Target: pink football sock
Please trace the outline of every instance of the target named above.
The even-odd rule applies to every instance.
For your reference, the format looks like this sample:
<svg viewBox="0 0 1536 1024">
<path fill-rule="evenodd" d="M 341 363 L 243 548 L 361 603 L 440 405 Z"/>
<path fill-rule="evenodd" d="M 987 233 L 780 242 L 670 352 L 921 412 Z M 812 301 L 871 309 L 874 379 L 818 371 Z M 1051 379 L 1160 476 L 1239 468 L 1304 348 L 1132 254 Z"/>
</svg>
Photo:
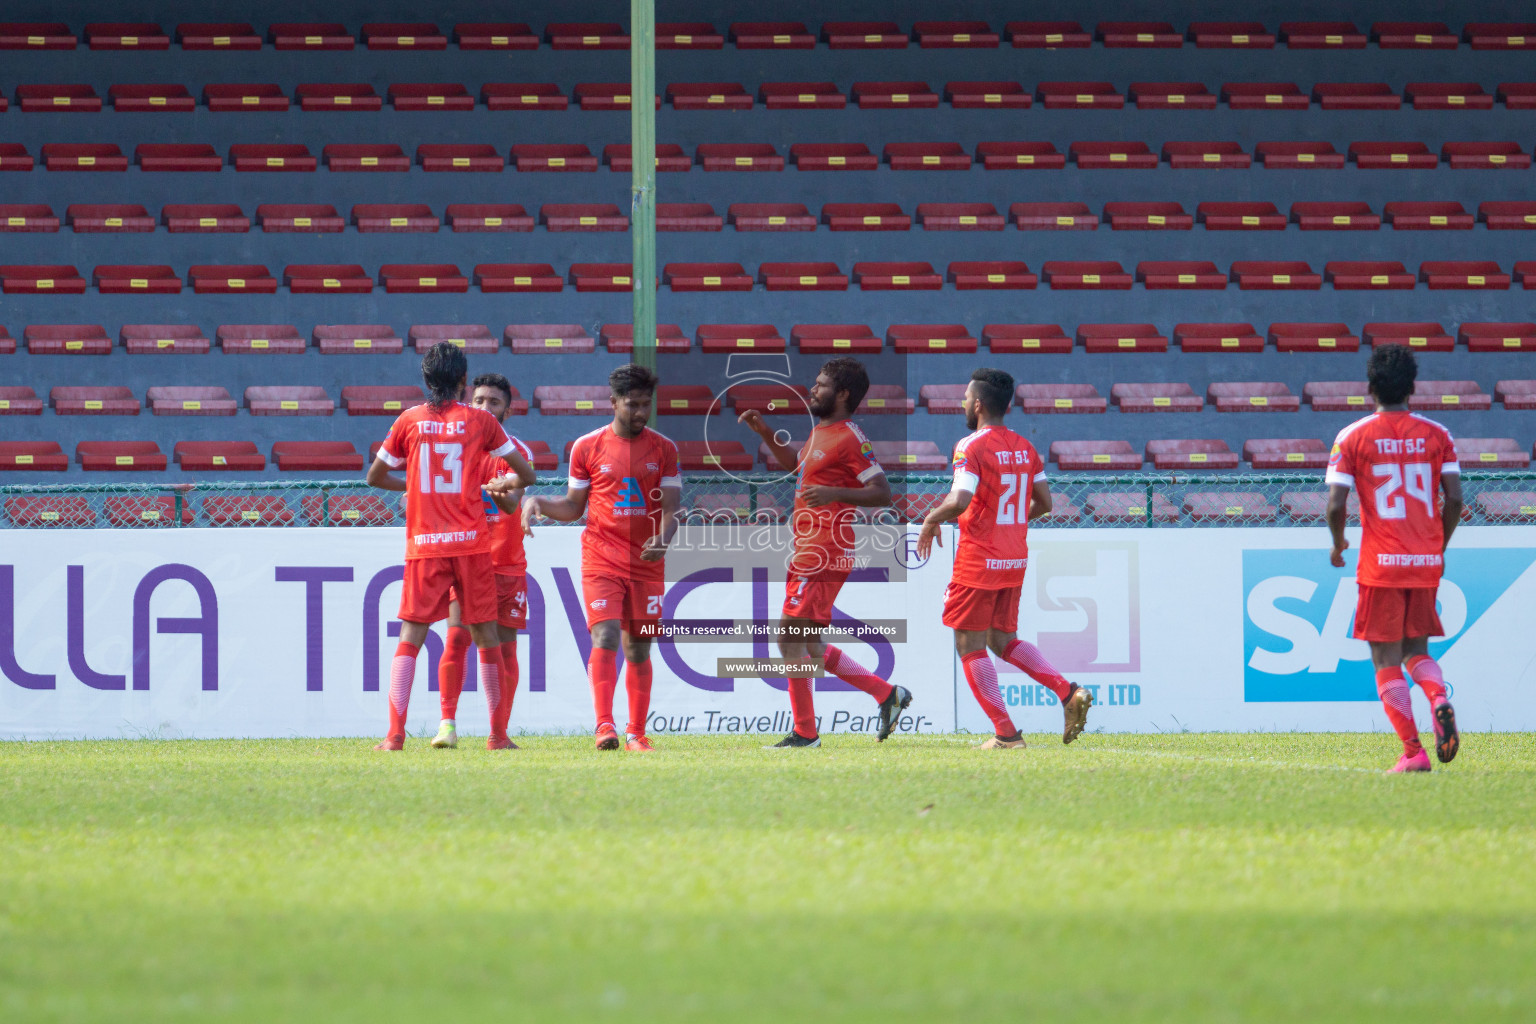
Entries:
<svg viewBox="0 0 1536 1024">
<path fill-rule="evenodd" d="M 1024 672 L 1037 682 L 1051 690 L 1060 701 L 1067 701 L 1072 684 L 1060 674 L 1036 646 L 1016 638 L 1008 644 L 1003 653 L 1004 660 Z"/>
<path fill-rule="evenodd" d="M 865 669 L 837 647 L 828 644 L 826 648 L 824 664 L 826 670 L 844 682 L 854 686 L 872 697 L 878 702 L 884 702 L 890 695 L 893 689 L 891 684 Z"/>
<path fill-rule="evenodd" d="M 1411 756 L 1422 749 L 1416 724 L 1413 717 L 1409 688 L 1401 669 L 1397 667 L 1377 668 L 1376 675 L 1378 691 L 1390 722 L 1403 744 L 1405 754 Z"/>
<path fill-rule="evenodd" d="M 992 721 L 996 734 L 1002 737 L 1011 737 L 1017 734 L 1017 730 L 1007 710 L 997 679 L 995 668 L 987 651 L 983 649 L 962 656 L 962 666 L 967 680 L 980 706 Z"/>
<path fill-rule="evenodd" d="M 1434 659 L 1426 655 L 1414 655 L 1407 659 L 1405 665 L 1407 673 L 1423 690 L 1428 698 L 1432 707 L 1446 697 L 1446 689 L 1441 668 Z"/>
</svg>

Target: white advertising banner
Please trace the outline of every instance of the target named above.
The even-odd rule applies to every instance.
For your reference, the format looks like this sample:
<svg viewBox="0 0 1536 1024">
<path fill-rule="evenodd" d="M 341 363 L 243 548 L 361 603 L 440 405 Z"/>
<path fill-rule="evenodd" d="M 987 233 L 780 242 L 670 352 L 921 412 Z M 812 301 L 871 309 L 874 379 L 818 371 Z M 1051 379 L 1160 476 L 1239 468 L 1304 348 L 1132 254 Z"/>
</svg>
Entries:
<svg viewBox="0 0 1536 1024">
<path fill-rule="evenodd" d="M 383 732 L 387 667 L 396 642 L 403 530 L 333 529 L 0 531 L 0 738 L 374 736 Z M 1116 731 L 1372 729 L 1385 727 L 1365 644 L 1348 638 L 1354 603 L 1353 571 L 1330 568 L 1321 528 L 1036 530 L 1020 613 L 1020 636 L 1038 644 L 1063 673 L 1097 692 L 1089 728 Z M 1536 730 L 1536 527 L 1466 527 L 1456 533 L 1439 596 L 1446 637 L 1430 645 L 1453 689 L 1462 729 Z M 939 621 L 953 535 L 928 564 L 911 567 L 899 584 L 878 564 L 858 570 L 837 601 L 838 616 L 853 625 L 905 620 L 901 643 L 878 634 L 841 644 L 857 661 L 915 693 L 902 732 L 988 731 Z M 586 732 L 592 727 L 577 529 L 545 527 L 530 541 L 529 628 L 520 640 L 521 677 L 512 728 L 532 732 Z M 783 734 L 790 724 L 782 680 L 718 677 L 718 658 L 772 656 L 768 642 L 719 644 L 658 640 L 650 732 Z M 668 586 L 664 612 L 668 620 L 774 620 L 784 589 L 761 572 L 724 565 L 695 571 Z M 1048 691 L 1005 664 L 999 678 L 1016 721 L 1027 731 L 1059 728 L 1061 711 Z M 869 732 L 875 709 L 869 698 L 832 678 L 816 682 L 823 732 Z M 413 734 L 435 729 L 438 625 L 419 662 L 410 722 Z M 486 711 L 471 677 L 458 715 L 464 732 L 484 732 Z"/>
</svg>

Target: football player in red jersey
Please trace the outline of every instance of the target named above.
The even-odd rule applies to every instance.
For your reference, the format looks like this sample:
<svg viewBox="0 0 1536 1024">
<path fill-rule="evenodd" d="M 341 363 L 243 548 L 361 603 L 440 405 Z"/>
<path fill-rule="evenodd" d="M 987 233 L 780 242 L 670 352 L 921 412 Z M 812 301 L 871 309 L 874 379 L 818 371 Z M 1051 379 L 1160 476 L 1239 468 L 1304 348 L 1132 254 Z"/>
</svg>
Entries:
<svg viewBox="0 0 1536 1024">
<path fill-rule="evenodd" d="M 848 356 L 826 361 L 809 391 L 808 408 L 817 421 L 798 456 L 789 445 L 780 443 L 758 410 L 745 410 L 737 419 L 759 435 L 784 471 L 799 470 L 791 522 L 794 544 L 787 571 L 785 600 L 781 614 L 779 647 L 784 660 L 822 663 L 826 670 L 874 698 L 880 704 L 876 741 L 887 739 L 913 697 L 907 688 L 894 686 L 858 664 L 839 648 L 822 643 L 821 632 L 830 625 L 833 604 L 853 565 L 855 507 L 881 508 L 891 503 L 891 488 L 867 438 L 851 419 L 870 387 L 864 365 Z M 776 747 L 820 747 L 811 680 L 807 677 L 790 677 L 788 683 L 794 723 L 791 731 Z"/>
<path fill-rule="evenodd" d="M 523 501 L 522 526 L 530 536 L 533 519 L 540 514 L 560 522 L 573 522 L 588 513 L 581 540 L 583 597 L 592 643 L 588 668 L 597 721 L 595 740 L 598 750 L 618 749 L 621 744 L 613 718 L 613 698 L 617 683 L 617 650 L 623 641 L 629 709 L 626 749 L 644 753 L 654 749 L 645 733 L 652 685 L 651 638 L 644 634 L 661 620 L 664 589 L 664 555 L 678 527 L 681 487 L 676 443 L 648 427 L 658 378 L 651 370 L 632 364 L 617 368 L 609 377 L 614 421 L 577 439 L 570 453 L 568 493 L 562 498 L 528 497 Z"/>
<path fill-rule="evenodd" d="M 1026 744 L 1007 711 L 988 649 L 1050 689 L 1064 706 L 1063 743 L 1071 743 L 1082 731 L 1093 700 L 1091 691 L 1065 679 L 1034 645 L 1017 639 L 1017 618 L 1028 554 L 1028 523 L 1050 512 L 1053 504 L 1041 457 L 1030 441 L 1003 425 L 1014 391 L 1014 378 L 999 369 L 978 369 L 973 373 L 962 402 L 969 435 L 957 443 L 953 456 L 954 478 L 951 492 L 925 518 L 915 550 L 920 559 L 927 560 L 936 541 L 942 546 L 941 524 L 959 519 L 951 582 L 945 592 L 943 623 L 954 630 L 956 649 L 972 692 L 993 723 L 995 734 L 981 745 L 986 749 L 1023 748 Z"/>
<path fill-rule="evenodd" d="M 1439 664 L 1428 655 L 1428 637 L 1444 635 L 1435 607 L 1446 549 L 1464 507 L 1454 440 L 1443 425 L 1408 411 L 1408 400 L 1414 389 L 1418 365 L 1412 352 L 1402 345 L 1384 345 L 1372 351 L 1366 374 L 1377 411 L 1343 429 L 1334 443 L 1325 480 L 1330 487 L 1326 515 L 1333 542 L 1331 565 L 1345 566 L 1347 501 L 1352 488 L 1359 492 L 1362 541 L 1356 572 L 1358 591 L 1353 637 L 1369 641 L 1379 694 L 1405 751 L 1391 772 L 1430 771 L 1414 718 L 1406 675 L 1421 686 L 1430 701 L 1437 757 L 1443 764 L 1455 758 L 1460 737 Z"/>
<path fill-rule="evenodd" d="M 366 475 L 370 486 L 405 493 L 407 527 L 404 578 L 399 616 L 403 628 L 392 664 L 389 697 L 389 732 L 376 750 L 403 749 L 406 717 L 418 652 L 431 624 L 447 616 L 451 591 L 456 591 L 471 634 L 480 648 L 479 671 L 488 694 L 500 694 L 495 580 L 491 557 L 492 540 L 474 462 L 487 456 L 503 459 L 515 474 L 485 484 L 484 491 L 494 494 L 533 484 L 537 476 L 493 415 L 461 403 L 467 376 L 467 362 L 460 348 L 445 342 L 434 345 L 423 358 L 421 373 L 429 395 L 428 402 L 405 411 L 396 420 Z M 404 480 L 390 472 L 405 467 Z"/>
<path fill-rule="evenodd" d="M 507 492 L 486 494 L 484 510 L 492 538 L 491 558 L 494 568 L 497 598 L 496 630 L 500 646 L 500 694 L 485 691 L 491 721 L 487 749 L 517 749 L 506 733 L 519 678 L 517 631 L 526 627 L 526 559 L 519 509 L 522 490 Z M 455 592 L 450 603 L 444 651 L 439 663 L 439 693 L 441 720 L 438 735 L 431 741 L 434 748 L 457 747 L 456 715 L 467 667 L 467 653 L 472 640 L 469 630 L 462 625 L 461 606 Z M 478 375 L 471 384 L 470 406 L 487 411 L 504 425 L 511 403 L 511 384 L 498 372 Z M 494 458 L 478 459 L 478 475 L 486 483 L 512 472 L 504 461 Z M 517 437 L 511 437 L 518 454 L 531 463 L 533 454 Z"/>
</svg>

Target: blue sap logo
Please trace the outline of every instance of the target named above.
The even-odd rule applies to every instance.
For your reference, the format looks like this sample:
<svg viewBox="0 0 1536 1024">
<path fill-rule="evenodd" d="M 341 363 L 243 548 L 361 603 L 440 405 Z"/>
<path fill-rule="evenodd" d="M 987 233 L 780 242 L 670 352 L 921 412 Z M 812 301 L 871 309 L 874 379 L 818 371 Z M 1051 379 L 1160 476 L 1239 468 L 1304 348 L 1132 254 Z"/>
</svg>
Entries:
<svg viewBox="0 0 1536 1024">
<path fill-rule="evenodd" d="M 1244 698 L 1246 702 L 1378 701 L 1368 644 L 1351 637 L 1356 598 L 1355 571 L 1357 548 L 1346 551 L 1347 567 L 1340 571 L 1328 565 L 1326 550 L 1245 550 L 1243 556 L 1244 630 Z M 1536 551 L 1526 548 L 1457 550 L 1452 547 L 1438 593 L 1438 611 L 1446 635 L 1429 643 L 1430 654 L 1437 658 L 1500 597 L 1536 559 Z"/>
</svg>

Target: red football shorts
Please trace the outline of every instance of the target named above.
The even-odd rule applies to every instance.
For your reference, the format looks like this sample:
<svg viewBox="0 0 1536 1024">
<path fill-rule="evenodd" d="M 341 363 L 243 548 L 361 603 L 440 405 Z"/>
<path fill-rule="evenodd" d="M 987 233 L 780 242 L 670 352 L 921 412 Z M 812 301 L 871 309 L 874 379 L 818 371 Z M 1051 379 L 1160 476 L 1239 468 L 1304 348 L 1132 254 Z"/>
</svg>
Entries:
<svg viewBox="0 0 1536 1024">
<path fill-rule="evenodd" d="M 527 625 L 526 574 L 495 572 L 496 589 L 497 625 L 512 629 L 525 629 Z M 457 591 L 450 589 L 450 599 L 458 601 Z M 470 621 L 463 618 L 461 604 L 461 621 Z"/>
<path fill-rule="evenodd" d="M 834 602 L 847 578 L 848 572 L 825 571 L 811 576 L 790 572 L 787 577 L 785 597 L 781 614 L 785 617 L 807 620 L 819 626 L 830 625 Z"/>
<path fill-rule="evenodd" d="M 942 617 L 943 625 L 956 630 L 969 631 L 997 630 L 1008 633 L 1016 632 L 1022 584 L 1000 589 L 982 589 L 952 583 L 946 587 Z"/>
<path fill-rule="evenodd" d="M 644 581 L 608 576 L 583 574 L 582 582 L 588 629 L 600 622 L 619 618 L 623 630 L 632 634 L 636 633 L 640 625 L 659 623 L 662 615 L 662 602 L 665 586 L 664 580 Z"/>
<path fill-rule="evenodd" d="M 1399 588 L 1359 586 L 1353 632 L 1353 638 L 1374 642 L 1392 642 L 1410 638 L 1444 636 L 1444 631 L 1436 611 L 1437 588 Z"/>
<path fill-rule="evenodd" d="M 406 560 L 401 601 L 398 617 L 404 621 L 430 624 L 448 618 L 450 600 L 459 600 L 461 621 L 470 624 L 494 621 L 497 617 L 497 586 L 490 552 L 452 557 L 431 557 Z"/>
</svg>

